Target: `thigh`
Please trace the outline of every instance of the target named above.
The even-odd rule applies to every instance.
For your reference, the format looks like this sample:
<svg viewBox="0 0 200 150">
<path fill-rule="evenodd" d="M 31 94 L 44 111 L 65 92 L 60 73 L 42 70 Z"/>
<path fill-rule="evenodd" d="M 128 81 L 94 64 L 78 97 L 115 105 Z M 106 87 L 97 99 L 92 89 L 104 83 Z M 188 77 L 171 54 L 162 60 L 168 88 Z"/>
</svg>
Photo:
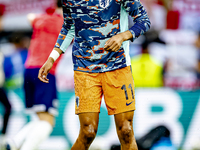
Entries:
<svg viewBox="0 0 200 150">
<path fill-rule="evenodd" d="M 100 107 L 102 95 L 101 78 L 99 77 L 101 77 L 99 73 L 89 73 L 77 71 L 75 71 L 74 74 L 75 92 L 76 99 L 75 108 L 75 113 L 78 114 L 88 112 L 100 112 Z"/>
<path fill-rule="evenodd" d="M 112 71 L 106 72 L 104 75 L 103 86 L 103 90 L 105 102 L 108 110 L 108 114 L 111 115 L 120 113 L 128 111 L 135 110 L 135 100 L 134 83 L 132 75 L 130 66 L 123 68 Z"/>
</svg>

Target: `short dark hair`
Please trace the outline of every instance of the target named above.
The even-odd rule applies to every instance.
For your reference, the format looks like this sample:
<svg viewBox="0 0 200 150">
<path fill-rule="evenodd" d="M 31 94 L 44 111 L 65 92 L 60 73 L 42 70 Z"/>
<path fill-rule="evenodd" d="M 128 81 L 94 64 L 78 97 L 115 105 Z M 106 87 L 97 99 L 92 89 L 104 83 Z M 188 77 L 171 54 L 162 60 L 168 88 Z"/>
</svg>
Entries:
<svg viewBox="0 0 200 150">
<path fill-rule="evenodd" d="M 62 0 L 57 0 L 57 7 L 60 7 L 58 8 L 62 7 Z"/>
<path fill-rule="evenodd" d="M 23 32 L 17 31 L 15 32 L 13 32 L 8 38 L 9 42 L 12 43 L 18 44 L 22 41 L 25 36 Z"/>
</svg>

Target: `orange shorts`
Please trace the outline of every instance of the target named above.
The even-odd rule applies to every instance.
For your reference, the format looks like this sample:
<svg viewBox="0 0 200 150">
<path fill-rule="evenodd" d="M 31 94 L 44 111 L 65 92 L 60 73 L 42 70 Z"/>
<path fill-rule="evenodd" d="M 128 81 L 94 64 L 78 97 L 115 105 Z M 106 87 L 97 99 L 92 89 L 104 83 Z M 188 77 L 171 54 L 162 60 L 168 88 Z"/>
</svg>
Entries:
<svg viewBox="0 0 200 150">
<path fill-rule="evenodd" d="M 100 112 L 100 108 L 102 96 L 104 95 L 104 98 L 108 113 L 110 115 L 116 114 L 128 111 L 135 110 L 135 100 L 134 83 L 131 71 L 131 67 L 129 66 L 124 68 L 123 68 L 112 71 L 100 73 L 91 73 L 76 71 L 74 72 L 75 92 L 76 99 L 74 100 L 76 101 L 75 108 L 75 113 L 77 114 L 87 112 Z"/>
</svg>

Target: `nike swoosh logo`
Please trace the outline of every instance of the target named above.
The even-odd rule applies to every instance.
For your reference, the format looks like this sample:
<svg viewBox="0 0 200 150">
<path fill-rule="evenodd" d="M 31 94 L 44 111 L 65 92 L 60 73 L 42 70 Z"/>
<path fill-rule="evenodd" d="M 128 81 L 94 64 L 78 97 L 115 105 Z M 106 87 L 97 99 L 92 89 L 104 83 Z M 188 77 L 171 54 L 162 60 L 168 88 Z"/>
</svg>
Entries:
<svg viewBox="0 0 200 150">
<path fill-rule="evenodd" d="M 133 103 L 133 101 L 129 103 L 126 103 L 126 106 L 128 106 Z"/>
</svg>

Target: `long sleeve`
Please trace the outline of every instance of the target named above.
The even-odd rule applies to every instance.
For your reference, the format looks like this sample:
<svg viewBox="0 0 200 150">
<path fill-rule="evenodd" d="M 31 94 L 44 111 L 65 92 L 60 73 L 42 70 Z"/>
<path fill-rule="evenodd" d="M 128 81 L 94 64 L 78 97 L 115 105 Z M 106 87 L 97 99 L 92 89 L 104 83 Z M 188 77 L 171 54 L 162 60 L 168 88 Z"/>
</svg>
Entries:
<svg viewBox="0 0 200 150">
<path fill-rule="evenodd" d="M 150 21 L 146 11 L 140 1 L 141 0 L 123 0 L 123 6 L 127 12 L 133 19 L 133 23 L 134 23 L 132 27 L 128 30 L 132 33 L 133 37 L 132 41 L 133 41 L 141 35 L 148 31 L 150 28 Z"/>
<path fill-rule="evenodd" d="M 66 4 L 65 0 L 63 0 L 63 14 L 64 22 L 63 24 L 56 43 L 55 46 L 55 48 L 60 48 L 64 53 L 68 47 L 71 43 L 73 39 L 75 34 L 75 30 L 73 21 L 71 17 L 70 11 Z"/>
</svg>

